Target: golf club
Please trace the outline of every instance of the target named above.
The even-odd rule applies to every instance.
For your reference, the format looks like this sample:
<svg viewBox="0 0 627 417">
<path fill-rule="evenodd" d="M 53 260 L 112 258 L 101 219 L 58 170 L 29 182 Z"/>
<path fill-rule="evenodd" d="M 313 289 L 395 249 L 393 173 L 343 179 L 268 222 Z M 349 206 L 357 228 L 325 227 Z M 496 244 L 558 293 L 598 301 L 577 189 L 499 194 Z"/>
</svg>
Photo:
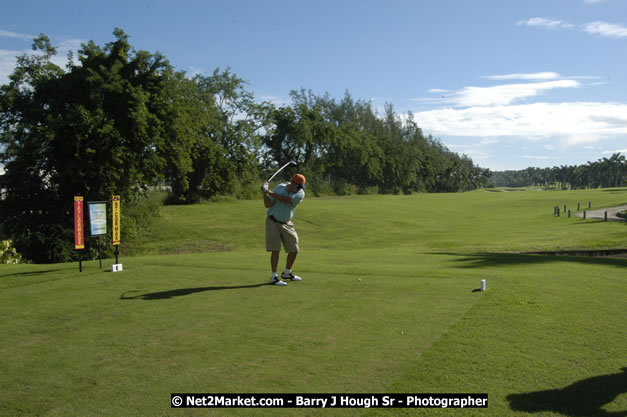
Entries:
<svg viewBox="0 0 627 417">
<path fill-rule="evenodd" d="M 296 162 L 292 161 L 290 161 L 283 166 L 270 177 L 267 182 L 271 182 L 273 178 L 277 175 L 285 168 L 289 165 L 294 166 L 298 165 L 297 164 Z"/>
</svg>

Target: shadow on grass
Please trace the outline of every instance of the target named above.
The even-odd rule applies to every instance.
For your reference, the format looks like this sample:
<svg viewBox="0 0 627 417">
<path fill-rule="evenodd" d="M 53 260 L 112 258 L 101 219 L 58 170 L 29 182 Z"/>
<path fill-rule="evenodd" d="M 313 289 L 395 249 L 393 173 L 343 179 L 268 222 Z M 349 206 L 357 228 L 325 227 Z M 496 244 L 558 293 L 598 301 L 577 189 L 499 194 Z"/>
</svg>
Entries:
<svg viewBox="0 0 627 417">
<path fill-rule="evenodd" d="M 554 262 L 577 262 L 589 265 L 593 264 L 620 267 L 624 268 L 627 264 L 627 259 L 586 256 L 573 256 L 551 255 L 499 253 L 484 253 L 470 254 L 448 253 L 436 253 L 436 255 L 443 255 L 456 257 L 455 262 L 459 268 L 466 268 L 470 269 L 488 267 L 497 267 L 521 265 L 544 264 Z"/>
<path fill-rule="evenodd" d="M 506 396 L 512 410 L 531 413 L 542 412 L 554 412 L 573 417 L 593 417 L 597 416 L 604 417 L 627 417 L 627 411 L 609 411 L 603 410 L 604 406 L 611 403 L 620 395 L 627 393 L 627 368 L 623 368 L 621 372 L 615 374 L 603 375 L 581 380 L 561 389 L 548 390 L 519 394 L 513 394 Z"/>
<path fill-rule="evenodd" d="M 0 275 L 0 278 L 17 277 L 30 276 L 37 275 L 41 275 L 54 272 L 62 272 L 65 270 L 61 269 L 53 269 L 49 270 L 33 271 L 8 274 L 4 274 Z"/>
<path fill-rule="evenodd" d="M 120 296 L 120 299 L 125 300 L 132 300 L 136 299 L 147 300 L 157 300 L 168 299 L 176 297 L 183 296 L 209 291 L 255 288 L 271 285 L 268 283 L 264 283 L 262 284 L 256 284 L 240 286 L 215 286 L 191 288 L 186 288 L 157 292 L 149 293 L 133 296 L 127 296 L 128 293 L 136 292 L 138 291 L 127 291 Z"/>
<path fill-rule="evenodd" d="M 318 226 L 319 228 L 320 225 L 316 223 L 309 220 L 303 218 L 299 218 L 299 220 L 310 224 L 316 226 Z"/>
</svg>

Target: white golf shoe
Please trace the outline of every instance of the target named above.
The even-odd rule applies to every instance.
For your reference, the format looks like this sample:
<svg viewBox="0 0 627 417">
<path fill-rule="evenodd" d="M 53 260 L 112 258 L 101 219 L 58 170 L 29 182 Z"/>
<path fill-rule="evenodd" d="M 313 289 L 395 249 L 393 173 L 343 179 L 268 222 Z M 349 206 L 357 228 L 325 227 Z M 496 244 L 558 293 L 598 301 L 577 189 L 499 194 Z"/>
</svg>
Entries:
<svg viewBox="0 0 627 417">
<path fill-rule="evenodd" d="M 272 276 L 270 280 L 270 284 L 280 286 L 286 286 L 287 284 L 287 283 L 283 281 L 277 276 Z"/>
<path fill-rule="evenodd" d="M 283 274 L 282 272 L 281 278 L 286 279 L 290 279 L 293 281 L 302 281 L 302 278 L 291 273 L 287 274 L 284 272 Z"/>
</svg>

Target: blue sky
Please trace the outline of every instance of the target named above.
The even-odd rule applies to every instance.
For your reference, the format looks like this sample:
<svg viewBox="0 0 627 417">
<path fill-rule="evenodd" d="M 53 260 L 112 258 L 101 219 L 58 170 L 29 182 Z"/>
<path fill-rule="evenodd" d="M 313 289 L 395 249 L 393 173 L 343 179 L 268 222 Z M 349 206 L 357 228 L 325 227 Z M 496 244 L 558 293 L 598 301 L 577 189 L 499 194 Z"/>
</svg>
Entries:
<svg viewBox="0 0 627 417">
<path fill-rule="evenodd" d="M 100 46 L 112 41 L 115 26 L 126 31 L 134 48 L 163 53 L 177 70 L 210 75 L 216 67 L 228 68 L 248 82 L 248 88 L 258 100 L 269 100 L 278 105 L 290 103 L 289 91 L 305 88 L 319 95 L 328 93 L 339 101 L 348 90 L 354 99 L 368 100 L 381 112 L 385 103 L 391 103 L 398 114 L 412 113 L 424 132 L 438 138 L 451 150 L 471 157 L 476 164 L 494 170 L 585 164 L 620 151 L 627 156 L 627 0 L 486 0 L 344 1 L 340 0 L 178 1 L 153 0 L 101 1 L 3 1 L 0 7 L 0 83 L 5 83 L 18 55 L 29 52 L 32 37 L 44 32 L 59 48 L 59 64 L 65 64 L 67 51 L 80 49 L 80 44 L 92 40 Z"/>
</svg>

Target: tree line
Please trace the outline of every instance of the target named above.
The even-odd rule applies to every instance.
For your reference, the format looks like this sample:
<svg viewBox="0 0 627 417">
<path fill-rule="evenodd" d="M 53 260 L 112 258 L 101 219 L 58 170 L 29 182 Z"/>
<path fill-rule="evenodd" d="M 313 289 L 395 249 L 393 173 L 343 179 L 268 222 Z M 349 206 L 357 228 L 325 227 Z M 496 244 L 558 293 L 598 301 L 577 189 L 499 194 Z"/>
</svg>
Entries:
<svg viewBox="0 0 627 417">
<path fill-rule="evenodd" d="M 523 187 L 527 186 L 556 187 L 560 189 L 575 189 L 596 188 L 619 187 L 627 183 L 627 162 L 625 156 L 615 152 L 610 158 L 602 158 L 597 161 L 577 166 L 556 166 L 552 168 L 540 168 L 530 167 L 523 170 L 517 170 L 493 172 L 491 178 L 496 187 Z"/>
<path fill-rule="evenodd" d="M 224 195 L 245 198 L 258 197 L 260 180 L 291 159 L 299 164 L 298 170 L 307 176 L 312 194 L 451 192 L 472 190 L 488 183 L 490 172 L 475 165 L 469 157 L 451 152 L 435 138 L 424 135 L 410 114 L 400 117 L 389 104 L 381 115 L 367 101 L 353 99 L 348 91 L 341 100 L 303 90 L 291 92 L 292 104 L 282 106 L 256 101 L 246 82 L 229 70 L 216 69 L 211 76 L 190 76 L 175 70 L 164 55 L 133 49 L 124 30 L 114 29 L 114 40 L 101 47 L 90 41 L 68 57 L 65 69 L 51 62 L 57 50 L 43 33 L 33 41 L 33 53 L 20 56 L 7 84 L 0 86 L 0 160 L 6 172 L 0 178 L 0 234 L 12 239 L 19 252 L 36 263 L 74 260 L 72 202 L 75 195 L 83 196 L 86 201 L 109 199 L 113 194 L 122 196 L 123 230 L 131 237 L 146 216 L 144 198 L 151 186 L 167 189 L 170 203 L 189 204 Z"/>
<path fill-rule="evenodd" d="M 451 152 L 436 139 L 431 136 L 425 137 L 410 113 L 403 117 L 397 116 L 392 105 L 387 104 L 382 115 L 374 111 L 370 103 L 360 100 L 354 101 L 348 92 L 338 101 L 326 95 L 317 96 L 305 90 L 291 92 L 292 105 L 270 110 L 269 116 L 269 128 L 262 138 L 264 147 L 264 160 L 276 163 L 294 160 L 312 182 L 314 193 L 327 192 L 338 194 L 377 192 L 381 193 L 448 192 L 467 191 L 481 187 L 489 181 L 489 170 L 477 167 L 469 157 Z"/>
</svg>

